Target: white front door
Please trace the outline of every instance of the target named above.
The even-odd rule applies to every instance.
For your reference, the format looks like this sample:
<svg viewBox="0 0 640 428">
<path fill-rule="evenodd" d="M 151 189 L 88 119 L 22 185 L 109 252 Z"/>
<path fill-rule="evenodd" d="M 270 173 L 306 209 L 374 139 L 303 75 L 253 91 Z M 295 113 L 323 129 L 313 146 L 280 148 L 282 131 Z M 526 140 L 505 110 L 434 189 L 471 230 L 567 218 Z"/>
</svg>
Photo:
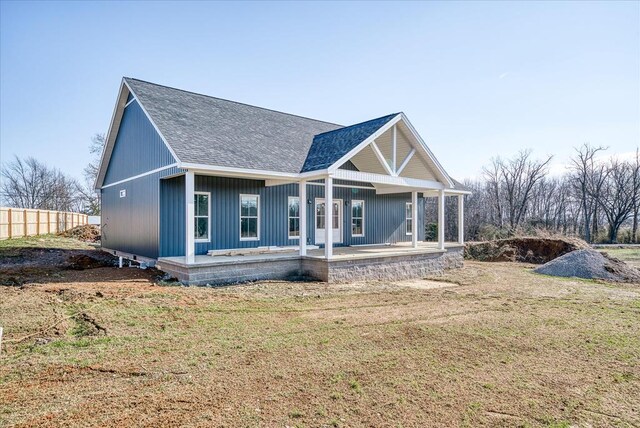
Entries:
<svg viewBox="0 0 640 428">
<path fill-rule="evenodd" d="M 321 244 L 325 242 L 325 226 L 327 223 L 325 213 L 325 199 L 315 199 L 315 244 Z M 343 222 L 343 205 L 341 199 L 334 199 L 333 204 L 333 217 L 332 221 L 333 243 L 343 243 L 343 238 L 342 228 Z"/>
</svg>

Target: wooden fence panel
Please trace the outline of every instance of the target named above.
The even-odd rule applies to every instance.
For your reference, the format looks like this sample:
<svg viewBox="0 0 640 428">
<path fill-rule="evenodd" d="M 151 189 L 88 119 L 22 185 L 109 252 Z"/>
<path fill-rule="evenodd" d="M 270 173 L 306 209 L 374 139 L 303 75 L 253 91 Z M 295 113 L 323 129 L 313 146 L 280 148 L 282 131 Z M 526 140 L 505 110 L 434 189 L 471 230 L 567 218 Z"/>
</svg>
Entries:
<svg viewBox="0 0 640 428">
<path fill-rule="evenodd" d="M 84 225 L 88 223 L 88 215 L 79 213 L 39 210 L 0 207 L 0 239 L 8 239 L 52 233 L 58 233 L 80 225 Z"/>
</svg>

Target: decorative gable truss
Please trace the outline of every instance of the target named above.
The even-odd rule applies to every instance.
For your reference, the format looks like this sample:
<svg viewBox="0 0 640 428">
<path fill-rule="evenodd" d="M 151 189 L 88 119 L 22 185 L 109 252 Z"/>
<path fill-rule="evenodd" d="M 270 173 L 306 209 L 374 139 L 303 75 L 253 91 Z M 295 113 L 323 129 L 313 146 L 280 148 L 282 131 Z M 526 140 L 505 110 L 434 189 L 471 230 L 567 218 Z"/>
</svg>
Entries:
<svg viewBox="0 0 640 428">
<path fill-rule="evenodd" d="M 330 167 L 328 171 L 334 178 L 372 183 L 379 194 L 415 191 L 450 189 L 455 185 L 403 113 L 399 114 L 359 144 Z M 359 171 L 351 171 L 339 168 L 349 159 Z"/>
</svg>

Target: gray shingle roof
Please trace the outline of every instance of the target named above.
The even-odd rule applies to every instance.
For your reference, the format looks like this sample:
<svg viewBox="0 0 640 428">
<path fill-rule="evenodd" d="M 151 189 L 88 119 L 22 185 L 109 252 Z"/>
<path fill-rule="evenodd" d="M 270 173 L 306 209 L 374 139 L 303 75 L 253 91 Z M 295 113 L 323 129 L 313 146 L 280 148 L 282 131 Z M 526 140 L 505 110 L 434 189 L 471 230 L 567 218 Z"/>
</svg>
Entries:
<svg viewBox="0 0 640 428">
<path fill-rule="evenodd" d="M 333 164 L 391 120 L 398 114 L 396 113 L 364 122 L 317 135 L 313 138 L 313 142 L 301 172 L 313 171 L 327 168 Z"/>
<path fill-rule="evenodd" d="M 341 128 L 343 126 L 198 94 L 130 78 L 124 78 L 181 162 L 230 167 L 265 170 L 289 173 L 297 173 L 301 171 L 316 135 Z"/>
</svg>

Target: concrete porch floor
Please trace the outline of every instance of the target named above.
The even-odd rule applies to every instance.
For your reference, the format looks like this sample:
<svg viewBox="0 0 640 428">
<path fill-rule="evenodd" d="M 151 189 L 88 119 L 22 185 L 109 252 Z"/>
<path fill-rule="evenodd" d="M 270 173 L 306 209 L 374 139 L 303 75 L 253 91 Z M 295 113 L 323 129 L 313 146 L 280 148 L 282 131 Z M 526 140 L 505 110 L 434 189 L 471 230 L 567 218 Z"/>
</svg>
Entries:
<svg viewBox="0 0 640 428">
<path fill-rule="evenodd" d="M 418 248 L 413 248 L 410 242 L 403 242 L 390 245 L 351 246 L 345 247 L 334 247 L 332 261 L 359 260 L 374 258 L 445 252 L 448 248 L 459 248 L 464 245 L 452 242 L 445 243 L 445 251 L 439 250 L 436 242 L 418 242 Z M 216 256 L 202 255 L 196 255 L 194 263 L 186 264 L 184 256 L 168 257 L 162 257 L 158 259 L 158 263 L 167 262 L 181 266 L 202 266 L 225 265 L 241 263 L 291 260 L 300 258 L 297 247 L 291 247 L 291 251 L 280 251 L 271 253 L 238 255 L 229 256 L 221 255 Z M 324 259 L 324 248 L 308 250 L 306 258 L 319 260 Z"/>
</svg>

